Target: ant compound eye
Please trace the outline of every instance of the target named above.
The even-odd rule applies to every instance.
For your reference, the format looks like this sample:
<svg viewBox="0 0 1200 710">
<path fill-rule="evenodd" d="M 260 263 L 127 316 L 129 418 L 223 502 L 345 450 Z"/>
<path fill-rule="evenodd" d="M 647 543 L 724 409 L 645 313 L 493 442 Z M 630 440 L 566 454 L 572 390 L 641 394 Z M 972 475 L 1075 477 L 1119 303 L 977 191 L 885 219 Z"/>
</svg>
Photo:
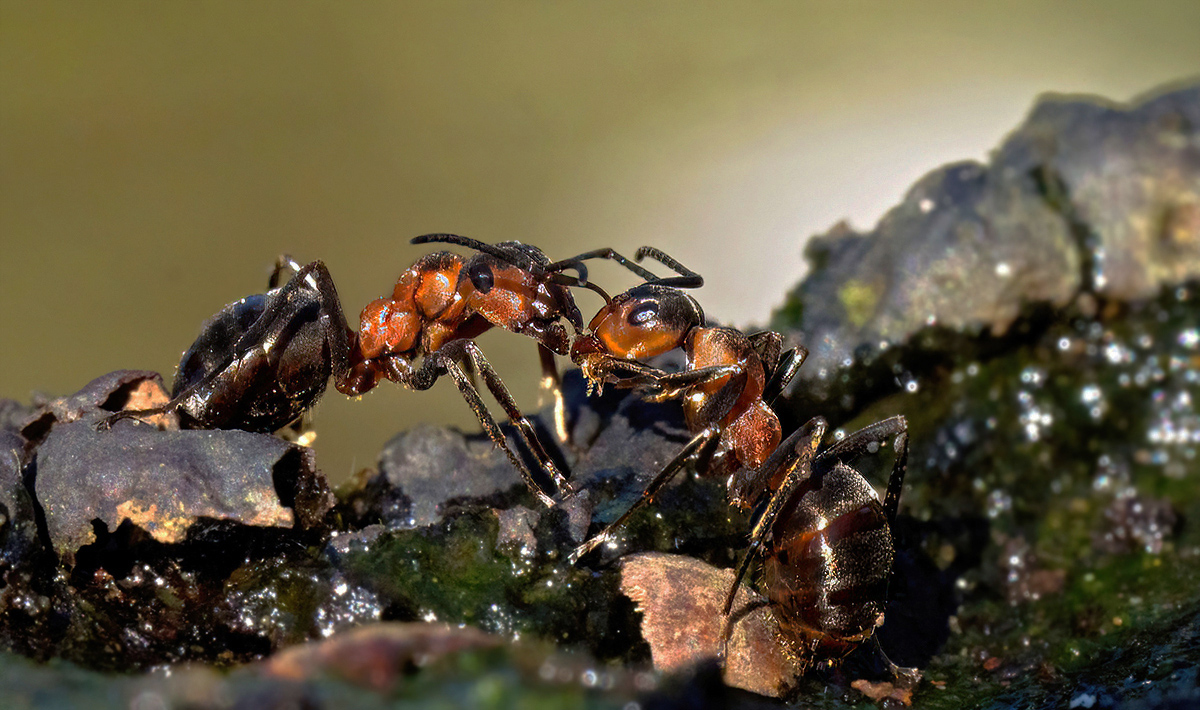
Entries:
<svg viewBox="0 0 1200 710">
<path fill-rule="evenodd" d="M 627 318 L 628 323 L 632 326 L 639 327 L 645 327 L 649 326 L 658 320 L 659 306 L 657 302 L 653 301 L 649 301 L 635 307 L 629 314 Z"/>
<path fill-rule="evenodd" d="M 485 263 L 477 262 L 470 267 L 468 271 L 468 275 L 476 291 L 486 294 L 494 287 L 494 275 L 490 266 Z"/>
</svg>

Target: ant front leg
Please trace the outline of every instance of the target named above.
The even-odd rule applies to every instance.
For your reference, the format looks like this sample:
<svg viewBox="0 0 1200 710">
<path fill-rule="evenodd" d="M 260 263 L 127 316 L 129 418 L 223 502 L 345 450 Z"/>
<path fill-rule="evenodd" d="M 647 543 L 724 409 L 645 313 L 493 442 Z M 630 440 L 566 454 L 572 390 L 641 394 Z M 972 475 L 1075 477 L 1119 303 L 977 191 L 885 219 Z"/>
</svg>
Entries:
<svg viewBox="0 0 1200 710">
<path fill-rule="evenodd" d="M 593 355 L 584 359 L 580 364 L 590 387 L 594 386 L 599 392 L 606 383 L 620 389 L 632 389 L 639 388 L 646 391 L 648 401 L 663 401 L 680 398 L 690 388 L 730 376 L 736 378 L 735 389 L 740 389 L 744 381 L 745 369 L 738 365 L 718 365 L 677 372 L 668 372 L 636 360 L 630 360 L 609 355 Z"/>
<path fill-rule="evenodd" d="M 782 350 L 783 338 L 780 333 L 773 331 L 761 331 L 747 336 L 769 375 L 768 381 L 764 388 L 762 399 L 769 404 L 773 404 L 786 388 L 808 356 L 807 349 L 799 345 L 786 351 Z"/>
<path fill-rule="evenodd" d="M 427 354 L 421 366 L 416 369 L 410 367 L 408 361 L 395 357 L 387 358 L 385 371 L 389 379 L 418 390 L 429 389 L 442 374 L 449 373 L 484 429 L 495 444 L 502 449 L 521 474 L 529 488 L 543 504 L 552 507 L 555 500 L 544 491 L 518 453 L 511 448 L 503 432 L 488 410 L 466 367 L 471 367 L 479 373 L 488 389 L 504 410 L 530 453 L 561 495 L 573 493 L 572 489 L 539 441 L 529 421 L 520 411 L 515 401 L 477 345 L 470 340 L 457 340 L 445 344 L 437 351 Z"/>
</svg>

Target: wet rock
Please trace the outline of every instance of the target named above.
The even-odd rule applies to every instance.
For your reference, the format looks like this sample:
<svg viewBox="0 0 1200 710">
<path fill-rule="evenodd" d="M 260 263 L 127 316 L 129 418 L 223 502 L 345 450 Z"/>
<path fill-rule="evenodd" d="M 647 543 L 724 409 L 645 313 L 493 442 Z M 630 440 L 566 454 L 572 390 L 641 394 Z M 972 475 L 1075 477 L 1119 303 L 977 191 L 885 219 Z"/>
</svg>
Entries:
<svg viewBox="0 0 1200 710">
<path fill-rule="evenodd" d="M 535 529 L 541 513 L 522 506 L 516 506 L 509 509 L 496 511 L 499 524 L 499 531 L 497 537 L 497 546 L 514 545 L 523 550 L 533 550 L 537 544 Z"/>
<path fill-rule="evenodd" d="M 22 475 L 26 442 L 21 436 L 10 431 L 0 429 L 0 531 L 6 530 L 16 522 L 33 522 L 32 502 L 24 486 Z"/>
<path fill-rule="evenodd" d="M 84 417 L 95 419 L 101 413 L 113 413 L 127 409 L 136 410 L 149 409 L 167 404 L 169 396 L 163 387 L 161 375 L 153 371 L 119 370 L 101 376 L 91 381 L 80 390 L 69 396 L 53 399 L 37 409 L 21 426 L 21 433 L 32 442 L 39 442 L 54 425 L 74 422 Z M 146 421 L 165 429 L 178 429 L 177 419 L 170 415 L 156 415 Z"/>
<path fill-rule="evenodd" d="M 96 541 L 95 529 L 114 533 L 126 520 L 147 532 L 156 541 L 169 544 L 183 541 L 191 527 L 202 519 L 233 521 L 244 525 L 291 528 L 300 519 L 311 524 L 320 519 L 329 502 L 307 489 L 321 488 L 310 451 L 269 436 L 236 431 L 163 431 L 144 425 L 124 421 L 108 431 L 96 431 L 97 417 L 55 426 L 37 452 L 36 494 L 44 509 L 47 529 L 54 548 L 70 565 L 77 550 Z M 298 512 L 286 506 L 300 504 L 315 506 Z"/>
<path fill-rule="evenodd" d="M 21 638 L 36 618 L 45 614 L 48 609 L 48 600 L 31 587 L 32 578 L 52 563 L 44 552 L 37 530 L 34 501 L 25 487 L 22 478 L 22 464 L 26 442 L 23 438 L 9 430 L 0 430 L 0 643 L 6 648 L 24 647 Z"/>
<path fill-rule="evenodd" d="M 608 494 L 611 498 L 601 502 L 594 514 L 598 520 L 609 522 L 619 516 L 633 499 L 639 495 L 649 481 L 675 457 L 691 437 L 682 418 L 680 409 L 676 403 L 664 404 L 646 402 L 639 397 L 619 391 L 606 395 L 616 400 L 615 411 L 604 420 L 603 426 L 589 441 L 589 446 L 576 461 L 571 474 L 572 485 L 579 489 Z"/>
<path fill-rule="evenodd" d="M 24 484 L 23 470 L 26 442 L 22 437 L 10 431 L 0 430 L 0 578 L 7 569 L 23 562 L 40 547 L 37 537 L 36 519 L 34 502 Z"/>
<path fill-rule="evenodd" d="M 446 427 L 420 426 L 394 438 L 386 444 L 379 460 L 380 473 L 394 491 L 383 514 L 388 524 L 403 528 L 425 527 L 440 521 L 446 505 L 455 500 L 495 497 L 526 486 L 520 474 L 502 452 L 485 436 L 464 437 L 462 433 Z"/>
<path fill-rule="evenodd" d="M 1038 177 L 1048 202 L 1062 212 L 1074 231 L 1084 238 L 1087 287 L 1109 298 L 1128 301 L 1154 297 L 1163 287 L 1200 276 L 1200 86 L 1192 86 L 1140 99 L 1127 106 L 1100 99 L 1053 96 L 1042 98 L 1024 125 L 1002 145 L 992 165 Z"/>
<path fill-rule="evenodd" d="M 793 329 L 812 354 L 798 377 L 810 383 L 831 378 L 837 369 L 934 324 L 956 331 L 1004 333 L 1029 302 L 1064 307 L 1082 291 L 1121 301 L 1151 297 L 1162 287 L 1200 276 L 1200 85 L 1161 94 L 1126 107 L 1092 99 L 1048 97 L 1041 100 L 1023 126 L 1010 135 L 987 165 L 972 162 L 946 166 L 921 179 L 872 231 L 860 233 L 843 224 L 809 242 L 805 253 L 814 268 L 772 320 L 774 328 Z"/>
</svg>

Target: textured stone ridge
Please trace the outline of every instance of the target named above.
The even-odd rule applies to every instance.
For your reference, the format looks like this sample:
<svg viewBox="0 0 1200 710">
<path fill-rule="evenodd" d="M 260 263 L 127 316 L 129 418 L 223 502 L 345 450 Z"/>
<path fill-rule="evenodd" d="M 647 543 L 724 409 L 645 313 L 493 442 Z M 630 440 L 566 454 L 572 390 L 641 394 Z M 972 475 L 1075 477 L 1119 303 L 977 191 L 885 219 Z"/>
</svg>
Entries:
<svg viewBox="0 0 1200 710">
<path fill-rule="evenodd" d="M 1200 275 L 1200 86 L 1189 86 L 1123 106 L 1092 98 L 1048 96 L 1041 99 L 1025 123 L 1005 140 L 987 165 L 968 161 L 944 166 L 921 179 L 872 231 L 858 232 L 843 223 L 810 241 L 805 253 L 814 268 L 774 317 L 775 328 L 792 329 L 812 353 L 801 379 L 821 379 L 859 355 L 868 354 L 885 343 L 897 343 L 932 323 L 958 330 L 1005 332 L 1027 302 L 1064 306 L 1085 291 L 1103 299 L 1132 300 L 1155 296 L 1161 287 Z"/>
</svg>

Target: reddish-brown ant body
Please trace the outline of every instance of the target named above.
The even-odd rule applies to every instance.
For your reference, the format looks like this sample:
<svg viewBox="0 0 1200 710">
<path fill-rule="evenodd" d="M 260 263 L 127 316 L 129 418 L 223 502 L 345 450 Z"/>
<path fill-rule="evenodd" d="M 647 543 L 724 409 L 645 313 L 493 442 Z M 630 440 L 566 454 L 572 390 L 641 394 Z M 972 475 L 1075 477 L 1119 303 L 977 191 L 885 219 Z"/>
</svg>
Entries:
<svg viewBox="0 0 1200 710">
<path fill-rule="evenodd" d="M 758 468 L 778 446 L 783 435 L 779 420 L 769 405 L 790 380 L 808 353 L 801 346 L 782 353 L 782 336 L 770 331 L 748 335 L 732 328 L 707 325 L 700 305 L 690 296 L 674 288 L 657 284 L 641 284 L 611 299 L 592 320 L 586 333 L 576 339 L 571 350 L 572 360 L 579 365 L 589 383 L 599 389 L 606 384 L 645 390 L 656 400 L 681 399 L 688 427 L 695 435 L 672 461 L 654 478 L 637 501 L 621 517 L 573 552 L 574 560 L 611 538 L 633 512 L 645 504 L 693 457 L 699 458 L 699 470 L 710 472 L 733 469 L 735 475 L 730 486 L 731 502 L 746 508 L 753 503 L 740 481 L 745 472 Z M 686 358 L 683 371 L 669 373 L 640 361 L 681 348 Z"/>
<path fill-rule="evenodd" d="M 788 384 L 808 354 L 802 346 L 782 353 L 782 336 L 771 331 L 746 335 L 737 329 L 707 325 L 699 304 L 689 295 L 664 285 L 642 284 L 611 299 L 575 341 L 570 352 L 591 386 L 637 387 L 656 400 L 681 399 L 687 424 L 695 435 L 655 477 L 625 513 L 571 553 L 575 561 L 607 540 L 694 457 L 701 472 L 732 469 L 728 491 L 731 504 L 756 510 L 748 548 L 730 590 L 724 612 L 728 616 L 735 594 L 752 561 L 762 554 L 764 588 L 784 634 L 802 660 L 841 658 L 871 637 L 881 622 L 894 555 L 893 528 L 907 461 L 907 422 L 900 416 L 870 425 L 822 449 L 827 424 L 818 417 L 781 442 L 781 425 L 770 405 Z M 884 502 L 850 462 L 894 437 L 895 457 Z M 686 354 L 683 371 L 669 373 L 641 361 L 679 348 Z M 887 661 L 897 676 L 913 675 Z"/>
<path fill-rule="evenodd" d="M 427 235 L 412 242 L 451 242 L 478 250 L 470 260 L 446 251 L 424 256 L 400 276 L 390 298 L 376 300 L 364 309 L 357 334 L 348 327 L 332 278 L 321 261 L 302 266 L 287 258 L 279 259 L 267 293 L 233 303 L 208 322 L 181 362 L 170 402 L 155 410 L 119 413 L 108 421 L 166 411 L 178 412 L 188 426 L 273 431 L 284 426 L 315 405 L 331 376 L 338 390 L 353 397 L 372 389 L 383 377 L 417 390 L 427 389 L 449 372 L 492 440 L 503 449 L 535 495 L 549 506 L 554 503 L 490 415 L 472 379 L 476 371 L 516 427 L 521 439 L 557 491 L 570 490 L 500 379 L 472 339 L 493 326 L 532 336 L 538 341 L 544 369 L 553 368 L 553 352 L 565 354 L 571 341 L 560 320 L 566 320 L 577 330 L 583 322 L 567 286 L 586 280 L 583 264 L 567 259 L 548 271 L 549 260 L 536 248 L 513 242 L 490 245 L 452 235 Z M 283 286 L 276 289 L 281 273 L 290 267 L 297 273 Z M 576 279 L 560 272 L 571 267 L 580 273 Z"/>
<path fill-rule="evenodd" d="M 473 339 L 493 326 L 527 335 L 538 341 L 544 378 L 557 391 L 558 376 L 553 354 L 567 354 L 571 339 L 561 321 L 566 320 L 577 333 L 583 321 L 567 286 L 587 286 L 584 259 L 612 258 L 640 275 L 654 276 L 610 250 L 598 250 L 552 264 L 539 249 L 516 242 L 488 244 L 455 235 L 433 234 L 412 239 L 413 243 L 448 243 L 473 248 L 477 253 L 467 258 L 446 251 L 425 255 L 399 277 L 390 297 L 378 299 L 363 309 L 357 334 L 348 327 L 332 278 L 320 261 L 301 266 L 289 258 L 279 259 L 267 292 L 231 304 L 207 322 L 181 362 L 169 403 L 158 409 L 119 413 L 105 422 L 168 411 L 179 413 L 187 426 L 272 431 L 287 425 L 316 404 L 331 376 L 338 390 L 354 397 L 374 388 L 383 377 L 417 390 L 429 389 L 443 374 L 449 373 L 492 440 L 503 449 L 535 495 L 548 506 L 553 500 L 509 443 L 484 404 L 471 374 L 477 372 L 516 428 L 521 440 L 559 494 L 571 489 L 541 445 L 529 423 Z M 277 288 L 281 273 L 291 267 L 296 273 L 284 286 Z M 562 273 L 574 269 L 577 278 Z"/>
</svg>

